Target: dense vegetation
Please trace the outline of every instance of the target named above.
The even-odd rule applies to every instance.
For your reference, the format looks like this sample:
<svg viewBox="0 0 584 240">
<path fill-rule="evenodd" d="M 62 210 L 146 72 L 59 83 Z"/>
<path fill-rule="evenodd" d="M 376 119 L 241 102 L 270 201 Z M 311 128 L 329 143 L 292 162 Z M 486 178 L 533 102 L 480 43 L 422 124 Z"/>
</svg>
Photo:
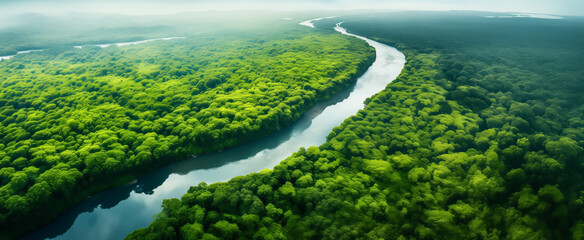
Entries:
<svg viewBox="0 0 584 240">
<path fill-rule="evenodd" d="M 94 44 L 135 41 L 140 40 L 167 37 L 189 37 L 208 32 L 214 32 L 219 30 L 242 29 L 252 29 L 281 28 L 283 13 L 257 12 L 221 12 L 211 11 L 207 12 L 185 13 L 166 15 L 125 15 L 105 13 L 101 14 L 75 13 L 55 15 L 49 15 L 34 13 L 13 14 L 0 15 L 0 56 L 13 55 L 20 51 L 89 44 Z"/>
<path fill-rule="evenodd" d="M 76 14 L 71 16 L 63 17 L 56 17 L 32 13 L 18 15 L 0 16 L 0 56 L 14 55 L 19 51 L 53 48 L 63 46 L 70 46 L 97 43 L 126 42 L 146 39 L 181 35 L 182 36 L 187 34 L 178 32 L 176 28 L 166 25 L 135 25 L 136 17 L 133 19 L 122 18 L 121 16 L 101 16 Z"/>
<path fill-rule="evenodd" d="M 376 55 L 367 44 L 349 37 L 328 33 L 316 33 L 295 25 L 281 26 L 282 30 L 263 32 L 258 31 L 199 35 L 192 38 L 153 42 L 130 46 L 105 48 L 86 46 L 81 49 L 59 48 L 17 56 L 10 60 L 0 62 L 0 226 L 5 236 L 30 229 L 49 220 L 65 208 L 94 192 L 137 172 L 204 152 L 214 151 L 233 146 L 274 132 L 298 119 L 308 107 L 350 86 L 359 74 L 370 65 Z"/>
<path fill-rule="evenodd" d="M 555 21 L 532 19 L 488 19 L 478 15 L 464 16 L 452 14 L 393 14 L 347 18 L 345 25 L 351 31 L 399 46 L 407 56 L 408 61 L 401 75 L 383 91 L 367 101 L 367 107 L 332 131 L 322 146 L 302 149 L 273 169 L 235 178 L 227 182 L 194 186 L 180 199 L 164 200 L 163 210 L 149 227 L 132 232 L 127 239 L 299 239 L 303 238 L 318 239 L 584 239 L 584 100 L 581 93 L 584 89 L 584 46 L 579 42 L 584 36 L 584 25 L 581 19 Z"/>
</svg>

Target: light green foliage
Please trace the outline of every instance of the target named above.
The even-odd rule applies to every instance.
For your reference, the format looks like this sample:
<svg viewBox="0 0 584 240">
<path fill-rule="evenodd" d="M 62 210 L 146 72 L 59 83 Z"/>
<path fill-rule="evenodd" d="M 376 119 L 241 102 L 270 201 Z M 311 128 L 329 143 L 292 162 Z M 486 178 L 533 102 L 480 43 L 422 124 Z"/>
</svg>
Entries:
<svg viewBox="0 0 584 240">
<path fill-rule="evenodd" d="M 237 225 L 237 224 L 227 222 L 227 221 L 223 220 L 218 222 L 213 225 L 213 229 L 215 233 L 215 236 L 219 236 L 222 239 L 232 239 L 237 235 L 241 232 L 240 231 Z"/>
<path fill-rule="evenodd" d="M 553 203 L 558 203 L 562 202 L 565 198 L 563 194 L 556 186 L 547 185 L 541 188 L 540 188 L 538 192 L 538 196 L 544 199 Z"/>
<path fill-rule="evenodd" d="M 567 163 L 571 161 L 579 160 L 583 159 L 584 152 L 583 148 L 579 146 L 577 142 L 570 138 L 566 137 L 562 137 L 557 141 L 549 141 L 545 146 L 548 151 L 559 160 L 563 163 Z"/>
<path fill-rule="evenodd" d="M 539 199 L 538 196 L 533 194 L 530 188 L 524 188 L 521 192 L 517 193 L 519 196 L 518 200 L 517 205 L 520 209 L 527 209 L 533 207 L 534 207 L 539 203 Z"/>
<path fill-rule="evenodd" d="M 200 239 L 204 232 L 203 227 L 201 224 L 197 223 L 192 223 L 194 224 L 187 224 L 181 227 L 180 232 L 180 236 L 182 239 L 189 240 L 193 240 Z"/>
<path fill-rule="evenodd" d="M 296 192 L 294 187 L 290 182 L 286 182 L 283 186 L 278 189 L 279 193 L 283 195 L 288 197 L 292 197 L 296 196 Z"/>
<path fill-rule="evenodd" d="M 313 183 L 312 173 L 311 175 L 310 173 L 308 174 L 303 176 L 299 178 L 298 179 L 295 184 L 300 187 L 308 187 L 312 185 Z"/>
<path fill-rule="evenodd" d="M 201 34 L 194 37 L 119 47 L 113 46 L 106 48 L 86 46 L 81 49 L 51 49 L 0 62 L 0 215 L 0 228 L 21 231 L 43 223 L 56 215 L 57 211 L 42 211 L 58 201 L 61 209 L 81 200 L 105 183 L 117 180 L 117 176 L 133 173 L 198 154 L 234 146 L 274 132 L 294 122 L 311 106 L 350 86 L 374 59 L 374 51 L 365 43 L 351 37 L 328 33 L 318 33 L 300 26 L 285 25 L 279 30 L 255 30 L 242 34 Z M 224 206 L 230 205 L 229 195 L 232 190 L 226 190 L 225 197 L 206 198 L 204 194 L 197 196 L 198 200 Z M 206 238 L 211 236 L 192 233 L 197 226 L 193 225 L 184 229 L 184 235 Z M 297 184 L 306 187 L 313 183 L 309 175 L 297 179 Z M 279 192 L 286 196 L 293 196 L 295 191 L 282 188 Z M 263 188 L 257 193 L 263 196 L 272 195 L 271 189 Z M 223 224 L 216 226 L 217 231 L 232 226 Z"/>
<path fill-rule="evenodd" d="M 254 228 L 243 230 L 250 222 L 241 223 L 248 210 L 225 207 L 213 210 L 221 214 L 221 219 L 239 224 L 242 238 L 339 239 L 580 239 L 584 236 L 582 148 L 584 144 L 583 126 L 575 120 L 583 118 L 581 65 L 584 54 L 581 43 L 573 40 L 552 46 L 540 30 L 527 30 L 539 23 L 534 20 L 515 21 L 513 25 L 503 24 L 499 18 L 492 24 L 493 19 L 453 16 L 431 22 L 417 14 L 409 20 L 397 19 L 400 13 L 349 18 L 344 24 L 351 30 L 396 45 L 404 51 L 408 61 L 401 75 L 383 91 L 367 100 L 367 107 L 335 128 L 319 148 L 295 153 L 269 173 L 252 174 L 224 183 L 240 193 L 256 192 L 266 206 L 266 212 L 260 212 Z M 582 25 L 556 22 L 542 27 L 568 39 L 571 34 L 584 35 Z M 195 187 L 184 196 L 205 194 L 218 188 Z M 550 60 L 548 52 L 540 52 L 540 45 L 562 48 Z M 557 84 L 559 68 L 574 79 L 561 79 L 562 83 L 574 89 Z M 158 219 L 143 231 L 154 237 L 158 232 L 154 226 L 163 219 Z M 559 66 L 562 58 L 581 63 L 571 66 Z M 206 206 L 202 202 L 183 202 L 185 206 Z M 205 232 L 211 232 L 218 219 L 206 225 Z M 314 185 L 298 182 L 309 175 Z M 568 24 L 569 31 L 553 24 Z M 441 31 L 428 31 L 427 25 Z M 433 13 L 425 17 L 440 19 Z"/>
<path fill-rule="evenodd" d="M 427 221 L 431 224 L 437 226 L 444 226 L 449 225 L 453 223 L 454 215 L 451 213 L 447 211 L 441 210 L 430 210 L 425 213 L 429 216 L 427 216 Z"/>
</svg>

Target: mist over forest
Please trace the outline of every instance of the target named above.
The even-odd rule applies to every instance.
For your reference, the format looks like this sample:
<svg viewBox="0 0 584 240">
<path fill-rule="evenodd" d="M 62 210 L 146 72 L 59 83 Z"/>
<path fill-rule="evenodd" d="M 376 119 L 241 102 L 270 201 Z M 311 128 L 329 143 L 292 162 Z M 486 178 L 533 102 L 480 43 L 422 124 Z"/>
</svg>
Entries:
<svg viewBox="0 0 584 240">
<path fill-rule="evenodd" d="M 373 0 L 229 1 L 80 1 L 0 0 L 0 239 L 460 239 L 584 239 L 584 44 L 584 2 L 575 0 L 545 1 L 389 1 Z"/>
</svg>

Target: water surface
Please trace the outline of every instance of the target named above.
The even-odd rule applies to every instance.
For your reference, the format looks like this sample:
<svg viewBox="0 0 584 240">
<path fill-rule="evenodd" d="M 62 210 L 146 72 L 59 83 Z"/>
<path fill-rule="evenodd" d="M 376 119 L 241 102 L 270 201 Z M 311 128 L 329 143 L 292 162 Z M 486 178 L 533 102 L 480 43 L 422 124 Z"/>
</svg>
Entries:
<svg viewBox="0 0 584 240">
<path fill-rule="evenodd" d="M 178 39 L 182 39 L 186 37 L 168 37 L 166 38 L 160 38 L 143 40 L 130 42 L 106 43 L 108 44 L 89 44 L 87 45 L 97 46 L 103 48 L 105 48 L 113 45 L 118 46 L 124 46 L 140 44 L 154 41 L 158 41 L 165 40 L 163 41 Z M 30 50 L 20 51 L 18 52 L 14 55 L 4 56 L 0 56 L 0 61 L 10 59 L 19 54 L 22 54 L 34 52 L 39 52 L 44 50 L 40 49 L 38 50 Z M 79 49 L 83 47 L 84 46 L 74 46 L 74 48 L 78 48 Z"/>
<path fill-rule="evenodd" d="M 29 239 L 43 239 L 47 238 L 96 240 L 107 239 L 122 239 L 128 234 L 136 229 L 148 226 L 154 215 L 160 212 L 162 199 L 179 198 L 192 186 L 202 182 L 212 183 L 226 181 L 234 177 L 260 171 L 267 168 L 272 168 L 301 147 L 317 146 L 323 144 L 332 128 L 338 125 L 364 107 L 364 100 L 385 88 L 401 71 L 405 63 L 405 56 L 396 49 L 360 36 L 349 34 L 337 23 L 336 31 L 366 40 L 376 51 L 376 60 L 363 76 L 359 78 L 354 86 L 336 95 L 327 101 L 319 103 L 304 114 L 298 122 L 274 134 L 235 148 L 227 149 L 221 152 L 201 155 L 193 159 L 188 159 L 162 168 L 141 176 L 134 182 L 125 186 L 105 191 L 95 195 L 65 213 L 53 222 L 23 237 Z M 304 22 L 312 24 L 313 20 L 309 21 Z"/>
<path fill-rule="evenodd" d="M 18 54 L 23 54 L 27 53 L 43 51 L 44 50 L 26 50 L 24 51 L 20 51 L 18 52 L 14 55 L 4 56 L 0 56 L 0 61 L 5 60 L 6 60 L 10 59 Z"/>
</svg>

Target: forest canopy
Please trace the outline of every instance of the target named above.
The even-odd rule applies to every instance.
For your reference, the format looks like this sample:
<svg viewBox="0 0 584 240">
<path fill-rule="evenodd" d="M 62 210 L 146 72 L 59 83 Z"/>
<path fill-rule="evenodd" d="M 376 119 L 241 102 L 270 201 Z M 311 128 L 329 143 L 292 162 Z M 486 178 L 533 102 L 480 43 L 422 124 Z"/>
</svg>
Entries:
<svg viewBox="0 0 584 240">
<path fill-rule="evenodd" d="M 398 13 L 343 17 L 316 23 L 323 29 L 330 29 L 337 22 L 345 20 L 344 26 L 351 32 L 396 46 L 407 55 L 407 63 L 400 76 L 383 91 L 366 101 L 367 107 L 332 131 L 323 145 L 300 150 L 270 170 L 235 178 L 227 182 L 193 186 L 181 199 L 168 199 L 163 202 L 163 210 L 147 228 L 135 230 L 127 239 L 442 239 L 584 239 L 584 115 L 584 73 L 581 67 L 584 63 L 584 19 L 549 20 L 522 18 L 485 18 L 484 13 Z"/>
<path fill-rule="evenodd" d="M 135 174 L 194 155 L 234 146 L 274 132 L 298 119 L 308 107 L 350 86 L 375 58 L 372 48 L 362 41 L 332 33 L 318 33 L 297 25 L 282 24 L 278 30 L 262 30 L 210 33 L 166 41 L 158 41 L 122 47 L 114 46 L 103 48 L 95 46 L 49 48 L 39 52 L 20 54 L 9 60 L 0 61 L 0 186 L 0 228 L 5 235 L 11 236 L 45 223 L 61 211 L 91 194 L 120 180 L 122 176 Z"/>
</svg>

